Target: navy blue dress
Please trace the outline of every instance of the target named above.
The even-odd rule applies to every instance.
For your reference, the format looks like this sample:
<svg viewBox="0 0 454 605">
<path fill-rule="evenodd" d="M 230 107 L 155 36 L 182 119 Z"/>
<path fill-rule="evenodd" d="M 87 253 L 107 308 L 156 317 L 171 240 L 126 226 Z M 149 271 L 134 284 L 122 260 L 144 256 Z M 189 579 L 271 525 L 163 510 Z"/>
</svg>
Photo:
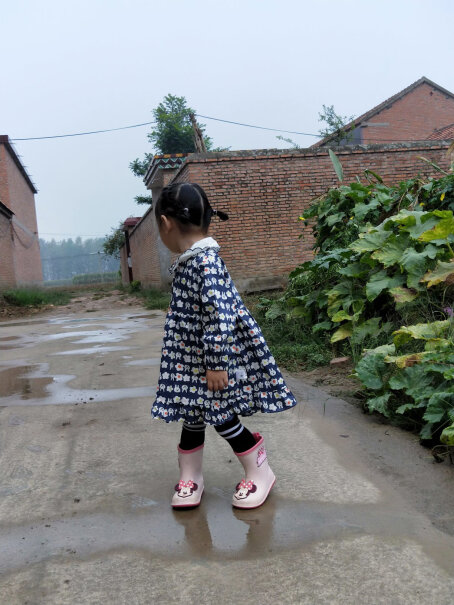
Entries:
<svg viewBox="0 0 454 605">
<path fill-rule="evenodd" d="M 244 304 L 223 262 L 214 247 L 200 251 L 176 266 L 173 282 L 171 303 L 166 319 L 159 380 L 156 398 L 152 408 L 152 416 L 169 422 L 184 420 L 189 423 L 222 424 L 235 415 L 248 416 L 257 412 L 277 412 L 292 408 L 297 402 L 285 383 L 258 325 Z M 211 391 L 207 388 L 206 369 L 228 371 L 228 387 L 221 391 Z"/>
</svg>

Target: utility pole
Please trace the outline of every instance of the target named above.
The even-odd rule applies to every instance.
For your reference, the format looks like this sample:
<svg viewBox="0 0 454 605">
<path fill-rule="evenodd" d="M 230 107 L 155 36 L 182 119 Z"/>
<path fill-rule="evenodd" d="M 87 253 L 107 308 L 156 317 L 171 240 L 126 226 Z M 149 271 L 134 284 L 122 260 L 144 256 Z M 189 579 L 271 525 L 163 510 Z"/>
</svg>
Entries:
<svg viewBox="0 0 454 605">
<path fill-rule="evenodd" d="M 191 121 L 194 132 L 194 141 L 197 154 L 198 153 L 207 153 L 207 151 L 203 137 L 202 131 L 196 121 L 194 113 L 191 113 L 190 116 Z"/>
</svg>

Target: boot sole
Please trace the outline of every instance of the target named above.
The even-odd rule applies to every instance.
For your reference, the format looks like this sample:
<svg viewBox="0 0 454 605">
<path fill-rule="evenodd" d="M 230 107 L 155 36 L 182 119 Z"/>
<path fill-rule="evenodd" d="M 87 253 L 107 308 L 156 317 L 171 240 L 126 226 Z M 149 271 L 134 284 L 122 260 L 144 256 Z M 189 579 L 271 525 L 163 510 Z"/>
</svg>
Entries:
<svg viewBox="0 0 454 605">
<path fill-rule="evenodd" d="M 264 504 L 268 497 L 271 490 L 275 484 L 276 480 L 276 478 L 275 477 L 265 496 L 261 502 L 252 506 L 242 506 L 232 503 L 232 506 L 237 509 L 244 510 L 250 510 L 258 508 Z"/>
</svg>

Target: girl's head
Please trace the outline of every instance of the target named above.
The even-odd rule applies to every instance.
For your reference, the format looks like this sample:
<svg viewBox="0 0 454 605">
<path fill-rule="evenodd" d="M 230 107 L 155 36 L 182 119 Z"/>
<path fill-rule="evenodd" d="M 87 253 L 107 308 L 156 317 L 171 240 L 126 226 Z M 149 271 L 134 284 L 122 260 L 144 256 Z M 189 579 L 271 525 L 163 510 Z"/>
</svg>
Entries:
<svg viewBox="0 0 454 605">
<path fill-rule="evenodd" d="M 207 234 L 212 216 L 216 215 L 223 221 L 228 220 L 228 215 L 223 212 L 214 210 L 211 206 L 205 192 L 198 184 L 192 183 L 175 183 L 164 188 L 155 205 L 155 214 L 159 228 L 163 222 L 163 217 L 173 219 L 183 235 L 191 232 L 196 233 Z"/>
</svg>

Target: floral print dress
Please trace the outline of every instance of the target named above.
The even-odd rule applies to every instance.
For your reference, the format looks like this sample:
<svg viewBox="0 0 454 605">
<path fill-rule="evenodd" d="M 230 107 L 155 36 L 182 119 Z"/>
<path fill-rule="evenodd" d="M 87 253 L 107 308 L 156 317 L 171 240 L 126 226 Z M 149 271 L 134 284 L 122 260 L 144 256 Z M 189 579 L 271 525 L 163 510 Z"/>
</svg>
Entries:
<svg viewBox="0 0 454 605">
<path fill-rule="evenodd" d="M 269 413 L 282 411 L 294 407 L 297 402 L 285 383 L 258 325 L 244 304 L 234 285 L 223 261 L 216 251 L 220 248 L 212 238 L 205 238 L 181 256 L 173 266 L 174 275 L 171 301 L 166 319 L 159 380 L 155 402 L 152 407 L 152 416 L 169 422 L 183 420 L 190 423 L 222 424 L 236 415 L 246 416 L 259 412 Z M 228 371 L 228 387 L 221 391 L 211 391 L 207 388 L 206 369 Z"/>
</svg>

